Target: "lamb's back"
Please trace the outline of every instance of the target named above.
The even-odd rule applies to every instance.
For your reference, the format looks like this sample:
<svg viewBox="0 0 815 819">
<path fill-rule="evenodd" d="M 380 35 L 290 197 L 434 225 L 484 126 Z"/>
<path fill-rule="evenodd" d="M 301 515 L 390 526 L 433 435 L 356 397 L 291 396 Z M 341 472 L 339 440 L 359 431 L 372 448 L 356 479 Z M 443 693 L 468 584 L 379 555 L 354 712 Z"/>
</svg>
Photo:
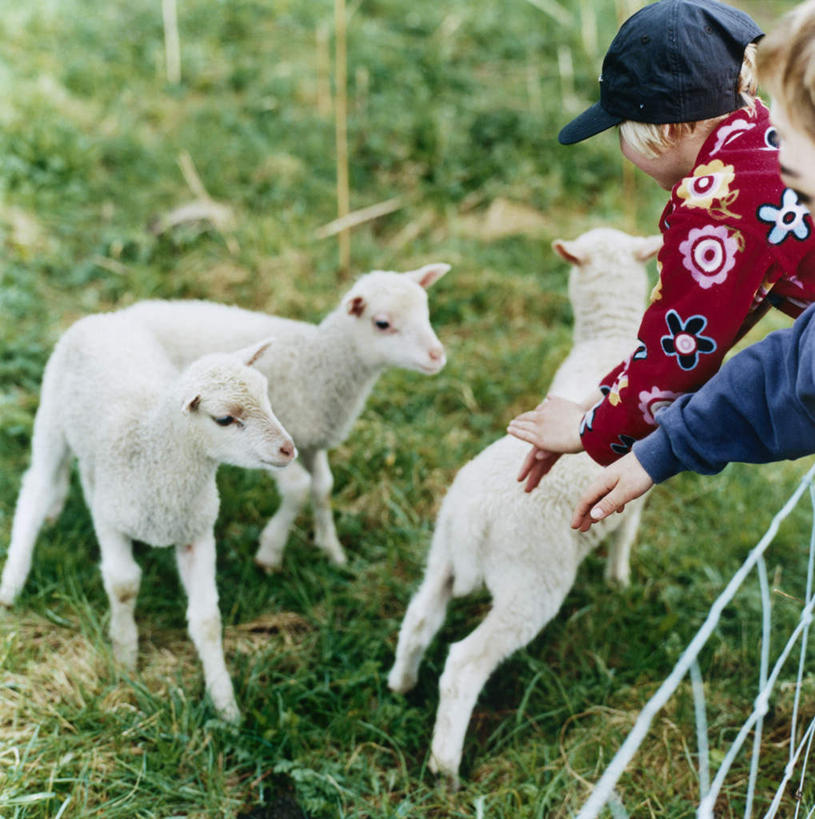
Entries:
<svg viewBox="0 0 815 819">
<path fill-rule="evenodd" d="M 154 338 L 136 323 L 122 321 L 114 314 L 97 314 L 80 319 L 63 334 L 49 359 L 43 379 L 43 397 L 57 412 L 69 443 L 76 454 L 81 457 L 84 452 L 110 446 L 112 438 L 133 427 L 152 408 L 165 388 L 178 374 Z"/>
<path fill-rule="evenodd" d="M 316 332 L 316 325 L 214 302 L 191 300 L 149 300 L 137 303 L 119 312 L 121 316 L 138 322 L 152 333 L 177 367 L 183 367 L 203 355 L 215 352 L 232 352 L 268 337 L 275 337 L 275 347 L 284 345 L 293 349 Z"/>
<path fill-rule="evenodd" d="M 491 589 L 508 568 L 541 577 L 541 583 L 547 583 L 545 575 L 574 571 L 582 559 L 615 526 L 614 518 L 606 526 L 593 527 L 590 533 L 578 535 L 570 527 L 572 510 L 578 498 L 601 469 L 585 453 L 563 455 L 532 493 L 526 493 L 516 478 L 530 445 L 510 436 L 505 436 L 487 447 L 459 470 L 444 499 L 437 526 L 444 526 L 451 536 L 444 538 L 456 579 L 455 594 L 466 594 L 485 581 Z"/>
</svg>

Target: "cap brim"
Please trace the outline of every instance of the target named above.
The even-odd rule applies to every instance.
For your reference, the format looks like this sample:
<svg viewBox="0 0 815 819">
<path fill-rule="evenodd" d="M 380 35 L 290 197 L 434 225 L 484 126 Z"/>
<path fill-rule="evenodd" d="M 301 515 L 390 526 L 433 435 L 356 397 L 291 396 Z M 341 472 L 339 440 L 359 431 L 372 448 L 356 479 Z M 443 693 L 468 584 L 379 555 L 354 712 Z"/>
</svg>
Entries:
<svg viewBox="0 0 815 819">
<path fill-rule="evenodd" d="M 623 119 L 608 113 L 602 106 L 599 101 L 589 108 L 562 128 L 558 135 L 558 141 L 564 145 L 574 144 L 621 123 Z"/>
</svg>

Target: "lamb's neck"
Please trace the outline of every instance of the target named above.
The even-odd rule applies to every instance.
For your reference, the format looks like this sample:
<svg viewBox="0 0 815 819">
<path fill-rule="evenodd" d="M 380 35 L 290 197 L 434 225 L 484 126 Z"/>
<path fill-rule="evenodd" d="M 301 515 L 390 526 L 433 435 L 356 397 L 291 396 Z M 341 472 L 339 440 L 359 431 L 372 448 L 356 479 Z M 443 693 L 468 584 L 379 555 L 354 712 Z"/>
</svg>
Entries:
<svg viewBox="0 0 815 819">
<path fill-rule="evenodd" d="M 324 318 L 318 326 L 318 331 L 315 343 L 320 346 L 321 360 L 337 364 L 332 373 L 350 383 L 361 386 L 369 383 L 372 385 L 384 370 L 385 366 L 379 363 L 373 363 L 367 359 L 350 332 L 347 317 L 343 315 L 342 308 L 338 308 Z"/>
<path fill-rule="evenodd" d="M 642 315 L 642 308 L 635 304 L 620 305 L 620 310 L 616 313 L 603 309 L 594 312 L 576 313 L 574 320 L 573 339 L 575 344 L 585 341 L 590 341 L 603 338 L 624 337 L 635 338 Z"/>
<path fill-rule="evenodd" d="M 207 455 L 200 443 L 191 433 L 190 426 L 182 411 L 183 402 L 187 396 L 177 389 L 170 389 L 157 403 L 153 410 L 144 417 L 139 430 L 139 456 L 144 473 L 155 485 L 165 476 L 176 492 L 192 497 L 202 490 L 214 477 L 218 464 L 214 459 Z M 183 475 L 177 475 L 176 470 L 181 470 Z"/>
<path fill-rule="evenodd" d="M 362 410 L 369 395 L 385 366 L 372 364 L 349 331 L 347 317 L 336 311 L 324 319 L 310 343 L 314 345 L 310 358 L 320 374 L 309 382 L 309 399 L 315 407 L 319 407 L 318 416 L 312 423 L 313 445 L 318 448 L 329 448 L 335 446 L 347 437 L 351 427 Z"/>
</svg>

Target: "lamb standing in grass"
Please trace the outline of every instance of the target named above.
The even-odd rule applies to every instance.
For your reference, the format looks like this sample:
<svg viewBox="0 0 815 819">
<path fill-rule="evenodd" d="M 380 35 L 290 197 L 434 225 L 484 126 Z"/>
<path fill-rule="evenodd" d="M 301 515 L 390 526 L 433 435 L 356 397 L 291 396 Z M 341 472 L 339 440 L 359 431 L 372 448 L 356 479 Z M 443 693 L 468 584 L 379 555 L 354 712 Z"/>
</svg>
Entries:
<svg viewBox="0 0 815 819">
<path fill-rule="evenodd" d="M 156 546 L 176 545 L 177 566 L 188 597 L 187 615 L 190 634 L 202 661 L 206 686 L 221 717 L 234 722 L 240 717 L 223 654 L 216 584 L 214 525 L 220 505 L 215 478 L 219 462 L 255 469 L 287 465 L 295 455 L 294 443 L 271 411 L 265 377 L 251 365 L 271 356 L 266 342 L 235 354 L 215 354 L 200 358 L 179 374 L 149 331 L 117 314 L 102 314 L 77 321 L 60 339 L 46 366 L 33 436 L 31 465 L 24 476 L 15 511 L 9 552 L 0 583 L 0 604 L 10 606 L 27 578 L 37 535 L 46 518 L 58 516 L 67 497 L 71 456 L 77 456 L 80 479 L 100 546 L 102 574 L 111 609 L 110 634 L 116 659 L 129 668 L 135 668 L 138 640 L 134 614 L 141 573 L 132 555 L 132 539 Z"/>
<path fill-rule="evenodd" d="M 529 642 L 557 612 L 574 582 L 580 561 L 601 539 L 616 529 L 616 541 L 611 547 L 606 577 L 627 584 L 629 551 L 637 529 L 642 508 L 635 505 L 603 522 L 609 525 L 589 538 L 570 529 L 572 509 L 577 498 L 602 468 L 584 454 L 563 456 L 535 490 L 526 494 L 516 480 L 518 468 L 530 446 L 508 435 L 488 447 L 458 472 L 438 515 L 423 582 L 410 603 L 401 627 L 395 661 L 387 682 L 392 690 L 405 693 L 415 685 L 422 656 L 443 622 L 448 599 L 468 594 L 485 585 L 492 595 L 492 608 L 482 623 L 469 636 L 451 646 L 440 683 L 440 698 L 432 740 L 431 768 L 457 783 L 465 731 L 478 695 L 490 674 L 502 660 Z M 611 229 L 595 229 L 570 242 L 556 241 L 553 249 L 574 265 L 570 273 L 569 292 L 574 314 L 573 348 L 552 382 L 550 393 L 582 402 L 604 374 L 633 348 L 647 284 L 644 262 L 658 251 L 662 237 L 636 238 Z"/>
<path fill-rule="evenodd" d="M 316 544 L 338 565 L 347 561 L 336 533 L 330 503 L 333 480 L 325 451 L 342 443 L 348 435 L 378 377 L 389 367 L 401 367 L 433 375 L 445 365 L 445 352 L 430 323 L 426 290 L 450 269 L 448 264 L 436 263 L 405 273 L 374 271 L 359 278 L 335 310 L 316 325 L 219 304 L 197 301 L 145 301 L 126 309 L 122 314 L 148 328 L 179 367 L 200 355 L 217 350 L 233 350 L 266 336 L 275 336 L 275 355 L 265 357 L 258 365 L 268 379 L 270 400 L 279 418 L 294 439 L 300 454 L 298 463 L 274 475 L 281 495 L 281 506 L 263 530 L 255 560 L 264 569 L 280 567 L 287 538 L 298 512 L 311 494 Z"/>
</svg>

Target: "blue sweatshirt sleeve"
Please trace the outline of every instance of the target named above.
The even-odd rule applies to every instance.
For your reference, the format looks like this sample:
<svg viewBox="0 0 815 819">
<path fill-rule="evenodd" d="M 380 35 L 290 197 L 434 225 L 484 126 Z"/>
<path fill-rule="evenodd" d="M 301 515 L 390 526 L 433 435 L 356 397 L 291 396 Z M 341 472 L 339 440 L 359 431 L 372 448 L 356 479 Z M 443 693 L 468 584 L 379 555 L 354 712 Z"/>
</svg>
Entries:
<svg viewBox="0 0 815 819">
<path fill-rule="evenodd" d="M 635 455 L 654 482 L 658 483 L 681 471 L 689 470 L 704 474 L 715 474 L 731 461 L 758 463 L 797 458 L 815 452 L 815 308 L 814 304 L 802 314 L 791 328 L 777 331 L 733 357 L 697 392 L 684 395 L 656 415 L 658 430 L 634 445 Z"/>
</svg>

